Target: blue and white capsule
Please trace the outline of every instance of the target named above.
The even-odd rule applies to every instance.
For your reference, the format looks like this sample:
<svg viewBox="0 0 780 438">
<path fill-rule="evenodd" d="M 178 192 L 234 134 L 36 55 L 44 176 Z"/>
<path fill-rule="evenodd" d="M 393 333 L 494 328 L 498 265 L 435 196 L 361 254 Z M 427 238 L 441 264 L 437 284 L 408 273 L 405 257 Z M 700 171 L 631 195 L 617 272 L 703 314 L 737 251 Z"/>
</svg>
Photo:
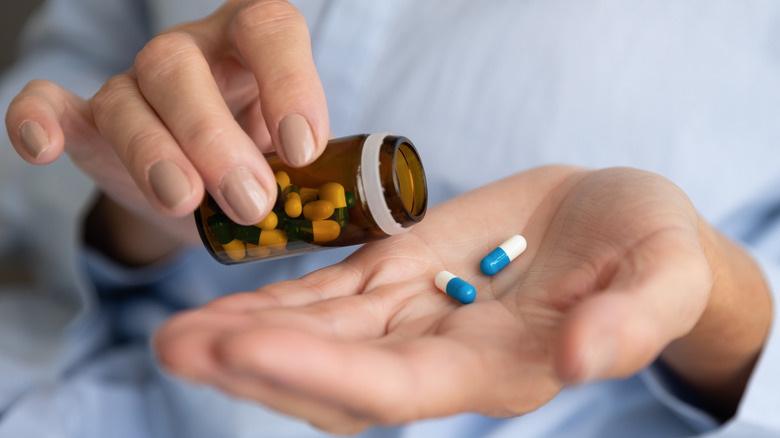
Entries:
<svg viewBox="0 0 780 438">
<path fill-rule="evenodd" d="M 482 259 L 480 266 L 481 272 L 486 275 L 491 276 L 502 270 L 512 261 L 526 250 L 527 246 L 527 241 L 522 235 L 513 235 Z"/>
<path fill-rule="evenodd" d="M 447 271 L 441 271 L 435 278 L 435 284 L 437 288 L 462 304 L 468 304 L 474 302 L 476 295 L 476 290 L 472 285 L 451 273 Z"/>
</svg>

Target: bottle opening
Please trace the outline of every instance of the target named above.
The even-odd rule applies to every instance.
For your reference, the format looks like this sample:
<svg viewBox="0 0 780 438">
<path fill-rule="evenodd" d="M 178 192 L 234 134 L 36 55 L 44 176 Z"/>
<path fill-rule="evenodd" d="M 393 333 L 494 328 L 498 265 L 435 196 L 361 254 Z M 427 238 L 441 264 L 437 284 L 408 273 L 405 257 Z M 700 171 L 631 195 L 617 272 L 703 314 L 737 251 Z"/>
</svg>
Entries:
<svg viewBox="0 0 780 438">
<path fill-rule="evenodd" d="M 400 194 L 404 208 L 410 216 L 417 218 L 425 211 L 427 203 L 427 193 L 424 173 L 420 159 L 415 149 L 407 142 L 402 142 L 398 147 L 395 154 L 395 171 L 394 180 L 397 190 Z"/>
</svg>

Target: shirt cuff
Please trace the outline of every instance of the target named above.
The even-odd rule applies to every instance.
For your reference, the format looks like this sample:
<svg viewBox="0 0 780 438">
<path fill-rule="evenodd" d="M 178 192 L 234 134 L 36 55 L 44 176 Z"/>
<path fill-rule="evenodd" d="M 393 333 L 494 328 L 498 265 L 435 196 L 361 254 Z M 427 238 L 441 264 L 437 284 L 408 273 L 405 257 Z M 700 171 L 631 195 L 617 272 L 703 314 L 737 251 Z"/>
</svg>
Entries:
<svg viewBox="0 0 780 438">
<path fill-rule="evenodd" d="M 84 247 L 82 255 L 85 268 L 96 287 L 99 291 L 104 292 L 115 290 L 136 289 L 155 285 L 167 280 L 186 268 L 193 251 L 183 251 L 172 257 L 158 263 L 142 267 L 128 267 L 118 263 L 91 247 Z"/>
<path fill-rule="evenodd" d="M 772 295 L 774 311 L 773 322 L 765 345 L 752 373 L 735 415 L 723 424 L 719 424 L 712 416 L 698 407 L 695 399 L 675 377 L 665 370 L 663 366 L 657 363 L 642 372 L 641 377 L 650 392 L 662 403 L 677 414 L 680 418 L 701 433 L 709 432 L 707 436 L 725 438 L 730 437 L 739 438 L 747 436 L 757 438 L 780 436 L 780 417 L 777 410 L 780 405 L 780 379 L 777 374 L 780 369 L 780 326 L 777 322 L 777 303 L 780 297 L 780 267 L 774 259 L 758 252 L 750 254 L 762 270 Z"/>
</svg>

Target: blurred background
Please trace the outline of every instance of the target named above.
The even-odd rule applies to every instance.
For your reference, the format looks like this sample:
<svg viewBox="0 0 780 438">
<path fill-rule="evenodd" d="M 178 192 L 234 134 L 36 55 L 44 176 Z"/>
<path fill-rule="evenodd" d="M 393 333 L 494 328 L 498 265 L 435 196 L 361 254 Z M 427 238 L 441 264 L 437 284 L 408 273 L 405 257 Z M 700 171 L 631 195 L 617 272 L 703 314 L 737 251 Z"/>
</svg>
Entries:
<svg viewBox="0 0 780 438">
<path fill-rule="evenodd" d="M 0 72 L 11 64 L 16 54 L 17 45 L 19 32 L 30 13 L 43 1 L 41 0 L 0 0 Z"/>
<path fill-rule="evenodd" d="M 17 54 L 17 46 L 19 33 L 24 23 L 35 8 L 41 4 L 43 0 L 0 0 L 0 74 L 12 63 Z M 0 257 L 0 288 L 4 293 L 6 287 L 13 288 L 17 286 L 28 285 L 33 282 L 32 274 L 23 261 L 27 258 L 23 255 L 16 254 L 12 257 L 8 256 Z M 0 108 L 0 120 L 4 119 L 5 108 Z M 8 253 L 13 255 L 13 250 Z M 5 136 L 4 131 L 0 135 Z M 5 147 L 5 143 L 0 146 Z"/>
</svg>

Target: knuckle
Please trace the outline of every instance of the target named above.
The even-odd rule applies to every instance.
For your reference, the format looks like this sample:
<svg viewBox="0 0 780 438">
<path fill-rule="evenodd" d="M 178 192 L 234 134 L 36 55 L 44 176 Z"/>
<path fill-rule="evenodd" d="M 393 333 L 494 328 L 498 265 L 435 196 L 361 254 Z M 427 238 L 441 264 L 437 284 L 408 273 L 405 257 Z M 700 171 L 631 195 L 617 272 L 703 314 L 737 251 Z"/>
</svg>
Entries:
<svg viewBox="0 0 780 438">
<path fill-rule="evenodd" d="M 288 66 L 284 71 L 278 69 L 273 72 L 275 74 L 270 74 L 266 81 L 259 86 L 261 95 L 276 90 L 285 90 L 290 99 L 299 98 L 305 99 L 306 91 L 312 80 L 307 71 L 300 67 L 296 68 Z"/>
<path fill-rule="evenodd" d="M 127 96 L 133 93 L 137 93 L 137 83 L 129 76 L 124 74 L 115 76 L 107 80 L 90 101 L 91 106 L 93 113 L 98 117 L 103 114 L 110 112 L 119 105 L 126 101 Z"/>
<path fill-rule="evenodd" d="M 214 151 L 223 150 L 230 146 L 228 139 L 229 135 L 225 128 L 212 120 L 200 120 L 195 123 L 193 128 L 185 130 L 180 139 L 183 144 L 186 145 L 190 153 L 211 155 Z"/>
<path fill-rule="evenodd" d="M 156 130 L 134 131 L 127 140 L 124 150 L 125 157 L 122 160 L 130 165 L 142 167 L 152 160 L 156 152 L 160 150 L 160 146 L 167 144 L 170 140 L 168 136 L 163 132 Z"/>
<path fill-rule="evenodd" d="M 241 7 L 235 17 L 235 27 L 237 35 L 251 35 L 260 30 L 266 34 L 271 34 L 295 25 L 302 23 L 303 17 L 295 7 L 286 0 L 256 0 L 247 3 Z"/>
<path fill-rule="evenodd" d="M 201 53 L 193 36 L 183 31 L 173 31 L 159 35 L 148 42 L 136 56 L 134 63 L 134 68 L 138 72 L 139 78 L 143 75 L 160 76 L 164 76 L 175 69 L 183 61 L 201 56 Z"/>
</svg>

